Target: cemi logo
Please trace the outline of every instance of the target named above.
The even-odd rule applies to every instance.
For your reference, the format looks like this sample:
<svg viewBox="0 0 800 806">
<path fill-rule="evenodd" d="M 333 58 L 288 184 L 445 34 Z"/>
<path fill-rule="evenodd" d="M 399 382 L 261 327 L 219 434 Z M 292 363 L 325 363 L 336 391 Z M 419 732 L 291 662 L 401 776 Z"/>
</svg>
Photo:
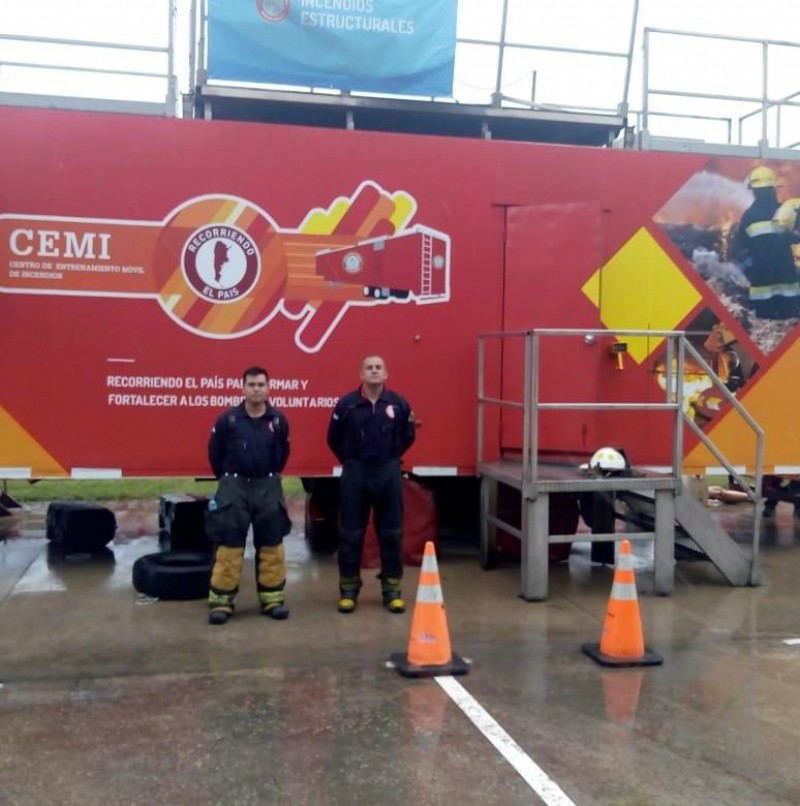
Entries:
<svg viewBox="0 0 800 806">
<path fill-rule="evenodd" d="M 353 190 L 309 211 L 295 228 L 281 227 L 264 208 L 244 198 L 226 193 L 204 194 L 186 200 L 155 221 L 80 218 L 0 213 L 0 292 L 155 299 L 167 316 L 186 331 L 208 339 L 235 339 L 255 333 L 276 319 L 288 320 L 297 347 L 307 353 L 319 352 L 348 310 L 396 305 L 428 305 L 450 301 L 450 235 L 413 222 L 417 209 L 416 199 L 405 190 L 387 191 L 372 180 L 365 180 Z"/>
<path fill-rule="evenodd" d="M 274 23 L 282 21 L 290 14 L 290 0 L 256 0 L 256 6 L 259 14 L 265 21 Z"/>
<path fill-rule="evenodd" d="M 222 303 L 232 302 L 246 295 L 255 285 L 260 273 L 260 258 L 258 248 L 250 236 L 238 228 L 228 225 L 207 225 L 195 231 L 185 245 L 181 261 L 185 278 L 190 288 L 199 296 L 210 301 Z"/>
</svg>

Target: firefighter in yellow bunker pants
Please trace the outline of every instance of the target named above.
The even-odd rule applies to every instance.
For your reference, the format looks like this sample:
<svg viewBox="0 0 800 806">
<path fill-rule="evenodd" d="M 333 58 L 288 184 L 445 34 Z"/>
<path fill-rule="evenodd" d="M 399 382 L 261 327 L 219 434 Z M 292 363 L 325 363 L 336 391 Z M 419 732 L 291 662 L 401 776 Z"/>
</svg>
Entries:
<svg viewBox="0 0 800 806">
<path fill-rule="evenodd" d="M 284 415 L 269 402 L 268 373 L 262 367 L 252 366 L 243 372 L 243 401 L 219 416 L 214 425 L 208 445 L 209 462 L 218 482 L 217 494 L 210 500 L 207 515 L 207 531 L 216 546 L 209 595 L 209 624 L 222 625 L 233 615 L 235 598 L 238 591 L 248 529 L 252 523 L 256 555 L 257 590 L 262 613 L 274 619 L 288 619 L 289 611 L 284 603 L 285 565 L 283 538 L 291 528 L 282 488 L 280 475 L 289 457 L 290 445 L 289 425 Z"/>
</svg>

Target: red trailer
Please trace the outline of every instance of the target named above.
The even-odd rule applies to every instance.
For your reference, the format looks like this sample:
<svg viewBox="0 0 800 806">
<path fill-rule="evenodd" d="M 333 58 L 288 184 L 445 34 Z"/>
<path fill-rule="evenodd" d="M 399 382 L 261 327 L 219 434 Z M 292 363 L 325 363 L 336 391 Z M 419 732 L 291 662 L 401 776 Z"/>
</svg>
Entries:
<svg viewBox="0 0 800 806">
<path fill-rule="evenodd" d="M 553 341 L 540 355 L 540 399 L 583 401 L 662 400 L 670 368 L 662 337 L 615 338 L 616 330 L 685 330 L 708 361 L 738 368 L 737 396 L 767 431 L 766 472 L 800 472 L 800 438 L 794 416 L 800 407 L 798 318 L 760 319 L 748 298 L 747 267 L 735 250 L 737 224 L 753 198 L 745 180 L 755 166 L 771 170 L 779 201 L 800 198 L 800 163 L 785 156 L 776 159 L 651 152 L 216 121 L 199 121 L 8 107 L 0 131 L 1 152 L 12 156 L 0 165 L 0 477 L 207 476 L 205 448 L 208 431 L 217 412 L 239 399 L 241 370 L 254 362 L 271 370 L 273 398 L 290 419 L 294 443 L 288 473 L 308 477 L 332 477 L 337 463 L 324 444 L 329 413 L 338 396 L 356 386 L 359 359 L 368 349 L 386 357 L 392 383 L 410 399 L 422 427 L 405 465 L 417 475 L 443 478 L 476 475 L 477 335 L 481 332 L 554 327 L 604 330 L 605 339 Z M 670 442 L 663 416 L 584 410 L 543 413 L 539 449 L 588 456 L 599 444 L 623 444 L 635 464 L 667 464 Z M 737 466 L 752 462 L 752 440 L 730 407 L 702 405 L 710 382 L 688 361 L 683 376 L 688 409 Z M 488 363 L 489 380 L 509 398 L 522 392 L 518 356 L 511 347 Z M 509 415 L 485 435 L 488 459 L 520 448 L 520 424 Z M 688 431 L 682 460 L 687 471 L 700 472 L 718 464 Z"/>
</svg>

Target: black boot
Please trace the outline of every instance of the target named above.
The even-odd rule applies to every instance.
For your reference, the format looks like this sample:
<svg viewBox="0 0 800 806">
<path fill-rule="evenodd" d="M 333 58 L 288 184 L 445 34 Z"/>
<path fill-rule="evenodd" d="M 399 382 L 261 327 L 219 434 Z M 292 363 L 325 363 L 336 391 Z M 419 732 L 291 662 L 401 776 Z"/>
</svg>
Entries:
<svg viewBox="0 0 800 806">
<path fill-rule="evenodd" d="M 354 612 L 357 606 L 358 590 L 348 590 L 340 589 L 340 597 L 338 601 L 338 611 L 341 613 L 348 614 Z"/>
<path fill-rule="evenodd" d="M 400 614 L 405 612 L 406 606 L 402 598 L 402 594 L 400 586 L 401 582 L 400 578 L 387 578 L 381 580 L 383 606 L 391 613 Z"/>
<path fill-rule="evenodd" d="M 231 612 L 225 609 L 221 609 L 212 609 L 209 614 L 208 620 L 210 625 L 224 625 L 229 619 L 232 614 Z"/>
<path fill-rule="evenodd" d="M 345 614 L 353 613 L 356 608 L 358 596 L 362 586 L 362 582 L 359 576 L 342 576 L 340 573 L 339 586 L 340 595 L 338 602 L 338 612 Z"/>
<path fill-rule="evenodd" d="M 263 606 L 262 613 L 275 620 L 286 620 L 289 616 L 289 609 L 282 603 L 277 603 L 275 604 L 270 604 Z"/>
</svg>

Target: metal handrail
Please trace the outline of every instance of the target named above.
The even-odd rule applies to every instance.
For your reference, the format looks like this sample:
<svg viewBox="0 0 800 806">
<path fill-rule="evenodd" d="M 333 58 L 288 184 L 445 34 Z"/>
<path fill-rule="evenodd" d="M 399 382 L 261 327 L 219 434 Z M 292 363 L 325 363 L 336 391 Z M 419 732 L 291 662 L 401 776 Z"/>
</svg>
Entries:
<svg viewBox="0 0 800 806">
<path fill-rule="evenodd" d="M 175 23 L 176 11 L 173 0 L 165 0 L 168 17 L 167 46 L 150 45 L 70 38 L 38 36 L 19 34 L 0 34 L 0 42 L 11 42 L 26 43 L 37 46 L 56 46 L 76 49 L 93 48 L 131 54 L 156 54 L 165 58 L 166 66 L 163 71 L 97 67 L 86 65 L 69 65 L 43 58 L 37 59 L 28 51 L 24 60 L 0 60 L 0 67 L 14 67 L 29 70 L 49 70 L 53 71 L 137 78 L 149 78 L 163 80 L 166 85 L 164 104 L 164 111 L 169 115 L 175 116 L 177 112 L 178 91 L 175 64 Z"/>
<path fill-rule="evenodd" d="M 755 485 L 752 489 L 740 475 L 732 464 L 728 461 L 711 440 L 684 411 L 681 411 L 683 421 L 690 427 L 704 445 L 726 469 L 753 502 L 753 535 L 752 540 L 753 552 L 750 573 L 750 585 L 756 585 L 758 575 L 758 561 L 760 545 L 760 505 L 762 494 L 765 434 L 763 430 L 744 406 L 730 391 L 697 350 L 689 341 L 682 337 L 682 347 L 687 350 L 694 360 L 705 372 L 726 400 L 739 414 L 754 433 L 756 438 L 755 477 Z M 676 375 L 676 385 L 680 376 Z"/>
<path fill-rule="evenodd" d="M 788 41 L 736 36 L 645 27 L 643 31 L 642 52 L 643 56 L 642 106 L 640 127 L 642 131 L 647 131 L 649 126 L 649 116 L 656 114 L 667 114 L 651 112 L 649 100 L 653 96 L 678 97 L 689 99 L 712 100 L 724 100 L 757 104 L 757 109 L 747 113 L 738 120 L 738 145 L 743 145 L 742 140 L 743 131 L 742 122 L 747 118 L 757 115 L 761 115 L 761 143 L 768 144 L 768 111 L 777 107 L 778 119 L 775 140 L 776 147 L 781 147 L 780 136 L 780 112 L 784 106 L 798 106 L 798 102 L 793 100 L 800 93 L 796 92 L 779 99 L 770 98 L 768 92 L 768 83 L 769 49 L 778 47 L 800 48 L 800 43 Z M 741 43 L 747 45 L 759 45 L 762 51 L 761 66 L 761 94 L 757 96 L 744 96 L 671 90 L 664 88 L 655 88 L 650 85 L 651 35 L 664 35 Z M 680 116 L 670 113 L 674 116 L 691 118 L 697 116 L 691 115 Z M 731 132 L 729 127 L 729 145 Z"/>
<path fill-rule="evenodd" d="M 536 108 L 568 111 L 587 114 L 598 113 L 617 117 L 626 114 L 635 40 L 638 23 L 639 0 L 633 0 L 630 16 L 630 32 L 625 49 L 619 50 L 573 47 L 511 40 L 508 36 L 508 9 L 510 0 L 502 0 L 500 31 L 496 38 L 456 36 L 456 46 L 477 46 L 497 48 L 497 64 L 494 83 L 489 95 L 490 106 L 498 107 L 505 102 Z M 519 99 L 503 94 L 503 74 L 507 53 L 519 52 L 550 53 L 571 56 L 586 56 L 607 61 L 624 62 L 624 82 L 620 90 L 621 99 L 614 108 L 599 108 L 582 104 L 572 105 L 536 104 L 535 96 L 535 70 L 531 90 L 531 99 Z M 190 0 L 190 68 L 193 72 L 192 87 L 207 84 L 208 0 Z M 340 94 L 358 97 L 366 93 L 338 90 Z M 233 85 L 238 82 L 215 79 L 214 84 Z M 306 85 L 300 90 L 314 94 L 316 88 Z M 448 100 L 431 97 L 431 101 L 447 102 Z M 380 96 L 391 93 L 376 93 Z"/>
<path fill-rule="evenodd" d="M 763 110 L 760 108 L 742 115 L 738 120 L 739 142 L 742 142 L 743 128 L 744 121 L 751 117 L 761 114 L 765 115 L 772 108 L 776 108 L 776 121 L 775 125 L 776 135 L 776 141 L 780 146 L 781 138 L 781 134 L 782 114 L 785 107 L 800 107 L 800 90 L 773 101 L 768 101 Z M 785 146 L 787 148 L 795 148 L 799 143 L 793 143 Z"/>
<path fill-rule="evenodd" d="M 478 335 L 478 391 L 477 423 L 478 429 L 477 462 L 479 466 L 484 460 L 485 424 L 484 405 L 491 404 L 523 410 L 522 477 L 524 495 L 533 497 L 537 494 L 538 474 L 539 410 L 617 410 L 674 411 L 672 446 L 671 476 L 677 480 L 681 477 L 683 454 L 683 425 L 687 425 L 743 489 L 754 504 L 752 550 L 750 569 L 750 584 L 757 585 L 760 542 L 760 504 L 763 479 L 764 451 L 764 431 L 738 399 L 730 392 L 712 368 L 688 340 L 684 331 L 624 330 L 611 332 L 604 329 L 545 328 L 541 329 L 484 332 Z M 666 339 L 666 378 L 664 403 L 642 402 L 609 403 L 595 402 L 540 402 L 539 397 L 539 355 L 540 339 L 544 336 L 579 336 L 591 341 L 598 336 L 608 337 L 633 336 Z M 751 487 L 711 440 L 688 415 L 684 408 L 683 383 L 685 358 L 687 353 L 708 376 L 712 384 L 742 417 L 756 437 L 755 488 Z M 510 338 L 525 338 L 523 401 L 514 401 L 486 396 L 486 342 L 490 339 L 506 340 Z"/>
</svg>

